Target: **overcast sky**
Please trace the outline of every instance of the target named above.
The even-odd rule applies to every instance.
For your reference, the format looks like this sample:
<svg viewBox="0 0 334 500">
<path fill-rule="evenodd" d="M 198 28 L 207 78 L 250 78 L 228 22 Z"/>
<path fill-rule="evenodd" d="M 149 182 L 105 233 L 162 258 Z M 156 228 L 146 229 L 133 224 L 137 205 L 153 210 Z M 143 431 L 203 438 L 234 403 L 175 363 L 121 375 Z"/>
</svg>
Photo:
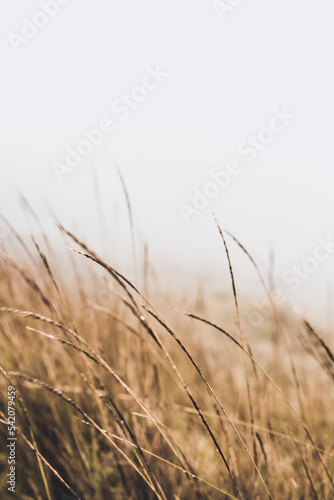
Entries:
<svg viewBox="0 0 334 500">
<path fill-rule="evenodd" d="M 316 299 L 318 312 L 326 313 L 326 296 L 334 273 L 334 252 L 327 238 L 334 240 L 333 213 L 333 107 L 333 27 L 334 3 L 330 0 L 316 3 L 310 0 L 256 0 L 215 2 L 211 0 L 156 1 L 62 0 L 19 0 L 0 4 L 1 94 L 0 209 L 24 234 L 27 230 L 16 195 L 20 191 L 32 202 L 43 220 L 49 221 L 42 200 L 47 200 L 62 221 L 93 240 L 100 230 L 94 184 L 96 180 L 112 243 L 122 249 L 129 245 L 126 207 L 115 165 L 120 167 L 131 195 L 139 242 L 148 241 L 153 261 L 187 280 L 212 284 L 226 276 L 223 249 L 210 213 L 214 210 L 223 226 L 235 233 L 266 269 L 270 248 L 276 255 L 275 274 L 277 283 L 292 301 L 307 309 Z M 245 291 L 253 288 L 254 274 L 242 255 L 233 249 L 232 256 L 240 270 L 239 287 Z M 326 241 L 319 251 L 319 237 Z M 292 266 L 301 266 L 298 272 Z"/>
</svg>

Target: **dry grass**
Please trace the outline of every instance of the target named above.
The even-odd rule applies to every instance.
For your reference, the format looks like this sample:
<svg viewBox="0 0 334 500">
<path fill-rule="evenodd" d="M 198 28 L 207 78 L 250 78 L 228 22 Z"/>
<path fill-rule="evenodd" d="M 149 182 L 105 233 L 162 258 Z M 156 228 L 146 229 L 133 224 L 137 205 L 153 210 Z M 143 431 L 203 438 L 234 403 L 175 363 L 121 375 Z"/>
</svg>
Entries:
<svg viewBox="0 0 334 500">
<path fill-rule="evenodd" d="M 276 309 L 262 275 L 248 251 L 233 237 L 257 271 L 272 306 L 271 322 L 279 336 L 272 340 L 268 321 L 251 338 L 243 338 L 242 311 L 225 232 L 218 226 L 227 255 L 236 310 L 235 323 L 227 320 L 216 300 L 205 297 L 188 304 L 186 313 L 169 308 L 175 301 L 148 285 L 149 266 L 146 250 L 142 286 L 132 283 L 69 231 L 59 226 L 68 246 L 75 245 L 75 253 L 70 249 L 76 285 L 55 269 L 63 267 L 49 253 L 47 237 L 40 233 L 29 246 L 5 220 L 13 235 L 14 247 L 0 252 L 0 368 L 1 398 L 0 431 L 3 444 L 7 436 L 7 385 L 17 388 L 17 494 L 20 499 L 176 499 L 284 499 L 333 498 L 334 442 L 334 400 L 333 395 L 334 359 L 332 346 L 308 322 L 292 318 Z M 6 485 L 7 451 L 3 445 L 0 456 L 1 464 L 0 494 L 2 499 L 11 498 Z M 101 270 L 113 283 L 111 304 L 100 304 L 96 294 L 105 284 Z"/>
</svg>

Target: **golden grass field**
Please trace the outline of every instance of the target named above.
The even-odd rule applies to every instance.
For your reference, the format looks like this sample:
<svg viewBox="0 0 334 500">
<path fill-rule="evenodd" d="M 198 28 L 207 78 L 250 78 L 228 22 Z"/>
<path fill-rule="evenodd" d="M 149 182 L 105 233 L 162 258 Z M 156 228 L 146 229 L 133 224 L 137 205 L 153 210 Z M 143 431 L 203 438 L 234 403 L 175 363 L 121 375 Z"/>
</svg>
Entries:
<svg viewBox="0 0 334 500">
<path fill-rule="evenodd" d="M 0 294 L 1 468 L 0 497 L 41 500 L 92 499 L 97 500 L 148 499 L 287 499 L 334 498 L 334 358 L 327 332 L 319 332 L 305 321 L 277 308 L 271 300 L 271 311 L 264 323 L 250 335 L 243 336 L 243 303 L 239 299 L 229 252 L 237 247 L 254 271 L 254 287 L 270 296 L 270 290 L 248 251 L 221 229 L 217 222 L 217 245 L 222 245 L 222 257 L 230 270 L 231 298 L 228 304 L 209 294 L 193 299 L 193 293 L 181 298 L 149 283 L 147 267 L 138 271 L 140 286 L 131 282 L 66 229 L 59 227 L 65 246 L 72 247 L 80 254 L 64 248 L 71 259 L 72 273 L 63 268 L 62 258 L 54 254 L 45 234 L 39 233 L 29 247 L 12 228 L 12 246 L 3 246 L 0 255 Z M 16 494 L 7 491 L 7 386 L 16 387 Z M 111 301 L 101 304 L 97 298 L 107 283 Z"/>
</svg>

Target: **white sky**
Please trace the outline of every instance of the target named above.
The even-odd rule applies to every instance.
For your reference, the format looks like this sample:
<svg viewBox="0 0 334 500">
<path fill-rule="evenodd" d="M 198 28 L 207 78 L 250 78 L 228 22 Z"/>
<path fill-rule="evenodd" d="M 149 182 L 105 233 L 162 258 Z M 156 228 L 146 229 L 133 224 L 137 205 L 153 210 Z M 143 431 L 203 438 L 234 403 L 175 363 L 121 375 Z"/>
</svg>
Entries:
<svg viewBox="0 0 334 500">
<path fill-rule="evenodd" d="M 36 206 L 43 220 L 47 220 L 41 199 L 47 199 L 64 223 L 89 236 L 97 226 L 97 213 L 92 182 L 92 170 L 96 172 L 110 229 L 116 235 L 118 248 L 128 245 L 126 210 L 114 163 L 122 169 L 132 199 L 140 239 L 149 241 L 153 260 L 182 279 L 215 284 L 226 278 L 223 249 L 212 221 L 211 210 L 215 211 L 220 221 L 240 238 L 262 265 L 266 266 L 270 248 L 276 253 L 276 279 L 294 303 L 303 305 L 307 312 L 316 299 L 318 312 L 325 312 L 326 293 L 334 274 L 334 255 L 328 257 L 294 294 L 281 280 L 282 273 L 312 255 L 317 238 L 333 235 L 333 118 L 334 114 L 333 29 L 334 3 L 330 0 L 316 2 L 309 0 L 246 0 L 220 20 L 210 0 L 171 0 L 167 2 L 148 0 L 106 1 L 71 0 L 32 38 L 15 53 L 8 38 L 10 32 L 20 34 L 24 18 L 32 19 L 44 1 L 18 0 L 0 4 L 0 51 L 2 71 L 1 86 L 0 211 L 22 230 L 26 230 L 16 198 L 19 190 Z M 75 146 L 83 139 L 82 130 L 95 128 L 103 117 L 113 117 L 110 107 L 113 101 L 139 84 L 147 72 L 145 68 L 158 65 L 170 75 L 125 121 L 117 122 L 116 132 L 108 137 L 60 185 L 52 169 L 53 162 L 64 160 L 66 148 Z M 238 145 L 267 125 L 273 115 L 273 108 L 284 108 L 297 117 L 253 162 L 245 163 L 243 172 L 199 215 L 186 225 L 179 212 L 179 204 L 191 202 L 193 188 L 203 189 L 209 178 L 209 172 L 223 169 L 229 161 L 239 158 Z M 233 250 L 232 255 L 240 272 L 239 285 L 244 292 L 253 288 L 254 274 L 240 253 Z"/>
</svg>

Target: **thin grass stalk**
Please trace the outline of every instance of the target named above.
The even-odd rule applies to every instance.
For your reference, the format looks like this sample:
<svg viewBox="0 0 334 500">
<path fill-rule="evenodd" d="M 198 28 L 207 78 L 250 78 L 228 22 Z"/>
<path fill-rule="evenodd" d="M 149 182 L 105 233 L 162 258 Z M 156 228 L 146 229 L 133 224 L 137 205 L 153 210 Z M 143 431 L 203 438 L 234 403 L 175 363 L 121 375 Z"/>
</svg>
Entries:
<svg viewBox="0 0 334 500">
<path fill-rule="evenodd" d="M 45 295 L 39 286 L 24 270 L 8 257 L 5 253 L 0 250 L 0 258 L 4 260 L 8 264 L 17 271 L 24 280 L 33 290 L 35 292 L 39 295 L 43 302 L 51 312 L 57 314 L 52 304 L 49 300 Z"/>
<path fill-rule="evenodd" d="M 4 216 L 0 213 L 0 218 L 5 224 L 21 246 L 31 261 L 34 262 L 34 258 L 32 254 L 27 246 L 24 241 L 14 228 Z"/>
<path fill-rule="evenodd" d="M 314 500 L 319 500 L 319 497 L 315 487 L 314 481 L 312 477 L 312 475 L 306 463 L 302 453 L 298 445 L 295 442 L 295 446 L 298 451 L 301 461 L 307 477 L 310 484 L 311 489 Z"/>
<path fill-rule="evenodd" d="M 237 323 L 241 345 L 244 348 L 242 352 L 244 369 L 245 374 L 249 408 L 251 423 L 254 424 L 254 416 L 252 400 L 248 370 L 247 363 L 247 357 L 245 353 L 245 348 L 244 337 L 241 323 L 240 314 L 237 295 L 236 287 L 232 265 L 226 241 L 220 226 L 215 215 L 213 214 L 220 235 L 223 241 L 229 267 L 235 306 L 237 318 Z M 254 461 L 257 465 L 257 453 L 256 440 L 254 432 L 252 427 L 252 437 L 253 445 Z"/>
<path fill-rule="evenodd" d="M 127 188 L 122 174 L 120 168 L 116 165 L 117 172 L 119 176 L 124 193 L 127 205 L 131 235 L 132 244 L 133 258 L 135 278 L 137 285 L 139 282 L 137 257 L 136 244 L 133 216 L 132 212 L 131 203 Z"/>
<path fill-rule="evenodd" d="M 260 270 L 258 266 L 253 258 L 247 250 L 240 242 L 232 233 L 225 229 L 225 232 L 230 236 L 246 255 L 249 259 L 253 265 L 257 273 L 261 283 L 264 289 L 271 306 L 277 324 L 281 333 L 288 352 L 289 360 L 297 395 L 300 408 L 304 419 L 305 417 L 305 410 L 303 402 L 303 393 L 292 352 L 290 344 L 285 330 L 282 323 L 276 306 L 272 298 L 269 288 L 268 288 Z"/>
</svg>

